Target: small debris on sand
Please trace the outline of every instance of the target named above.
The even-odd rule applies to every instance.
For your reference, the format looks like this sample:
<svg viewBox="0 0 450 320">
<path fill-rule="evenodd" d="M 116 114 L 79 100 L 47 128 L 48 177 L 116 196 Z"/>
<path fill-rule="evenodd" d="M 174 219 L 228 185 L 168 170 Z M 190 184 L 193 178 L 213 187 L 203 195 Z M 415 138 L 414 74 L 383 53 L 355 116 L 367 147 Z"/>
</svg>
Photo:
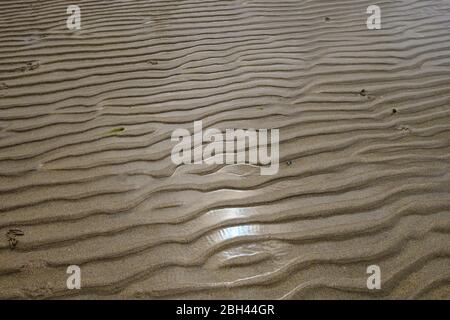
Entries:
<svg viewBox="0 0 450 320">
<path fill-rule="evenodd" d="M 15 238 L 18 236 L 23 236 L 24 234 L 24 232 L 22 230 L 18 229 L 10 229 L 6 234 L 9 244 L 11 250 L 15 249 L 19 241 Z"/>
<path fill-rule="evenodd" d="M 125 129 L 124 127 L 118 127 L 120 128 L 115 128 L 110 130 L 107 134 L 117 134 L 122 132 L 126 130 Z"/>
</svg>

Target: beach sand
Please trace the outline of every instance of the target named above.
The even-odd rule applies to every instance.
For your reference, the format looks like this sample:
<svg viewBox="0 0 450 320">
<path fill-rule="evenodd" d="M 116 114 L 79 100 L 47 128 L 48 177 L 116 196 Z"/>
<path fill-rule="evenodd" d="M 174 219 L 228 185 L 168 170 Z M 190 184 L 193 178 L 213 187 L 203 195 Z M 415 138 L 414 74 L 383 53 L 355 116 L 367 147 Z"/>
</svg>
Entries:
<svg viewBox="0 0 450 320">
<path fill-rule="evenodd" d="M 328 299 L 450 299 L 450 0 L 385 0 L 377 2 L 382 12 L 381 30 L 368 30 L 366 9 L 373 1 L 354 0 L 286 1 L 268 0 L 76 1 L 81 9 L 81 29 L 73 32 L 66 27 L 68 1 L 0 1 L 0 240 L 0 299 L 28 298 L 99 299 L 117 298 Z M 178 128 L 192 129 L 194 120 L 202 120 L 204 128 L 275 128 L 280 130 L 280 168 L 276 175 L 263 176 L 254 165 L 175 165 L 171 160 L 171 133 Z M 69 290 L 66 286 L 68 265 L 81 267 L 81 290 Z M 381 289 L 367 289 L 368 266 L 381 267 Z"/>
</svg>

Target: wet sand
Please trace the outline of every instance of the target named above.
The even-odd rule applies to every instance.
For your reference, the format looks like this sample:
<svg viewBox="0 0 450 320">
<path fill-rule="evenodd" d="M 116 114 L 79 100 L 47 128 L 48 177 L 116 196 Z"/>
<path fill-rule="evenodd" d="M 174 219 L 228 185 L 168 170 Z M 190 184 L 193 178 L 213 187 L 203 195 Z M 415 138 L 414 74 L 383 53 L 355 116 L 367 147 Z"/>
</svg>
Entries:
<svg viewBox="0 0 450 320">
<path fill-rule="evenodd" d="M 81 9 L 82 29 L 73 33 L 66 28 L 66 1 L 0 1 L 0 243 L 0 298 L 104 298 L 377 299 L 423 298 L 450 299 L 450 1 L 381 1 L 382 30 L 368 30 L 366 9 L 372 1 L 277 1 L 273 0 L 199 1 L 76 1 Z M 261 176 L 258 167 L 246 165 L 178 165 L 171 163 L 171 133 L 177 128 L 192 129 L 194 120 L 203 120 L 204 128 L 280 128 L 280 170 L 275 176 Z M 80 265 L 82 272 L 82 290 L 66 289 L 67 266 Z M 367 266 L 381 266 L 382 290 L 367 290 Z M 13 228 L 23 232 L 13 250 L 6 234 Z"/>
</svg>

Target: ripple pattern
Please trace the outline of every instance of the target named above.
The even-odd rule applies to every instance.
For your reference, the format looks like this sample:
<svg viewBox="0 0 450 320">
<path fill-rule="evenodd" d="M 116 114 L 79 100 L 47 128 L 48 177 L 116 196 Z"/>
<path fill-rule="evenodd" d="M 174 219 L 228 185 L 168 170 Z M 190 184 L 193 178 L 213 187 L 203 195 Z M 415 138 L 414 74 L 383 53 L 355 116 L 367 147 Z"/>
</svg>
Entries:
<svg viewBox="0 0 450 320">
<path fill-rule="evenodd" d="M 0 1 L 0 240 L 0 298 L 82 298 L 361 299 L 450 299 L 450 0 L 381 0 L 382 30 L 368 30 L 366 8 L 373 3 L 367 0 L 79 0 L 83 29 L 73 32 L 66 29 L 68 0 Z M 192 129 L 195 120 L 202 120 L 205 128 L 278 128 L 280 132 L 280 171 L 274 176 L 261 176 L 257 167 L 245 165 L 174 165 L 171 160 L 171 133 L 178 128 Z M 382 290 L 367 290 L 366 267 L 375 264 L 382 269 Z M 67 266 L 80 265 L 82 272 L 82 290 L 66 289 Z M 23 233 L 13 251 L 5 235 L 12 229 L 20 229 Z"/>
</svg>

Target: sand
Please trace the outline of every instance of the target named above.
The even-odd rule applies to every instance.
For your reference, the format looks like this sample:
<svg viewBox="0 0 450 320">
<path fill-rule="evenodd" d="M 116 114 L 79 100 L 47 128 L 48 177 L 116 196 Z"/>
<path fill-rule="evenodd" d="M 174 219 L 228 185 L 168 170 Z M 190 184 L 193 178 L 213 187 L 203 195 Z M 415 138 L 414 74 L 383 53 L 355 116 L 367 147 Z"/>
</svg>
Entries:
<svg viewBox="0 0 450 320">
<path fill-rule="evenodd" d="M 450 299 L 450 0 L 384 0 L 376 3 L 382 8 L 382 30 L 367 30 L 367 8 L 373 1 L 354 0 L 286 1 L 268 0 L 76 1 L 81 8 L 82 30 L 71 31 L 66 28 L 67 1 L 1 1 L 0 6 L 0 240 L 0 298 L 77 298 L 100 299 L 108 298 L 361 299 Z M 195 120 L 202 120 L 204 128 L 278 128 L 280 132 L 280 167 L 277 175 L 261 176 L 258 167 L 247 165 L 174 165 L 171 160 L 171 133 L 177 128 L 191 129 Z M 81 290 L 69 290 L 66 286 L 68 265 L 81 267 Z M 381 269 L 381 290 L 368 290 L 366 269 L 373 264 Z"/>
</svg>

